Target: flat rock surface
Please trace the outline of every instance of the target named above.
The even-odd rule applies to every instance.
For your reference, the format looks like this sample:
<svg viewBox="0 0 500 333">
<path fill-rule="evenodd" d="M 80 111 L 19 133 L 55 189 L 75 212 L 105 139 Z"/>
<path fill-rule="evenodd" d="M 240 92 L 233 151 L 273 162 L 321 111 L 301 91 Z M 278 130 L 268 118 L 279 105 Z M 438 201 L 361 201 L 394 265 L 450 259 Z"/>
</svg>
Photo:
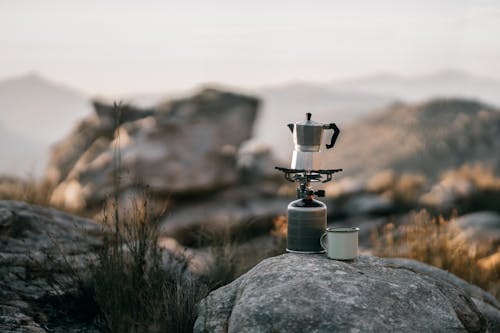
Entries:
<svg viewBox="0 0 500 333">
<path fill-rule="evenodd" d="M 102 227 L 89 220 L 77 217 L 52 209 L 39 207 L 16 201 L 0 201 L 0 332 L 92 332 L 97 331 L 91 323 L 82 323 L 69 318 L 71 302 L 65 302 L 64 307 L 68 312 L 54 323 L 54 310 L 69 293 L 74 292 L 76 285 L 72 272 L 83 269 L 102 244 Z"/>
<path fill-rule="evenodd" d="M 356 260 L 348 262 L 329 260 L 323 255 L 284 254 L 280 256 L 266 259 L 232 283 L 214 291 L 200 303 L 200 311 L 195 326 L 194 332 L 330 332 L 339 331 L 362 332 L 412 331 L 419 332 L 438 332 L 456 331 L 483 332 L 496 329 L 491 322 L 500 317 L 500 306 L 492 296 L 483 291 L 448 273 L 411 260 L 388 260 L 370 256 L 361 256 Z M 479 309 L 483 306 L 484 313 Z"/>
</svg>

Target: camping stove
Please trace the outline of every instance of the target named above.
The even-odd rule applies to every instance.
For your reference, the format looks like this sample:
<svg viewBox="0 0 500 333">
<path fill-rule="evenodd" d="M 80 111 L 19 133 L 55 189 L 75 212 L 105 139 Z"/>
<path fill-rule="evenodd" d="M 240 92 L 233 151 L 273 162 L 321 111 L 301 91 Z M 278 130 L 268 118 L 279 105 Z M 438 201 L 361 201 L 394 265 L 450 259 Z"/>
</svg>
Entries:
<svg viewBox="0 0 500 333">
<path fill-rule="evenodd" d="M 297 253 L 325 253 L 320 243 L 320 239 L 327 226 L 327 208 L 325 204 L 314 197 L 325 197 L 325 190 L 315 190 L 311 187 L 311 183 L 320 182 L 325 183 L 331 181 L 334 173 L 342 171 L 342 169 L 313 169 L 317 163 L 316 159 L 320 149 L 323 129 L 334 129 L 330 143 L 325 146 L 329 149 L 333 147 L 340 131 L 334 123 L 326 125 L 310 121 L 311 114 L 307 113 L 307 122 L 288 124 L 294 136 L 295 147 L 292 162 L 292 168 L 274 167 L 279 171 L 283 172 L 286 180 L 297 183 L 297 200 L 290 202 L 287 211 L 288 218 L 287 251 Z M 305 168 L 296 168 L 300 165 Z"/>
</svg>

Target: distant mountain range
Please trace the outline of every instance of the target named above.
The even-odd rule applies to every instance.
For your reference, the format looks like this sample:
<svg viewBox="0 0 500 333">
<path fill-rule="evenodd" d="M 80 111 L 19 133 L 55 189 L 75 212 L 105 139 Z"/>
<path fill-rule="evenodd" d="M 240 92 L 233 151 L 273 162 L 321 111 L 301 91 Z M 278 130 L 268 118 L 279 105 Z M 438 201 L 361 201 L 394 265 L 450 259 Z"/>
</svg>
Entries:
<svg viewBox="0 0 500 333">
<path fill-rule="evenodd" d="M 434 74 L 421 76 L 407 77 L 390 74 L 381 74 L 368 77 L 342 81 L 332 82 L 326 85 L 329 89 L 340 92 L 345 91 L 355 91 L 378 95 L 392 96 L 407 102 L 419 102 L 426 99 L 445 97 L 460 97 L 472 99 L 478 99 L 486 103 L 500 106 L 500 80 L 482 77 L 455 70 L 445 70 Z"/>
<path fill-rule="evenodd" d="M 31 140 L 10 130 L 0 123 L 0 150 L 1 154 L 0 163 L 0 170 L 2 174 L 25 176 L 36 176 L 40 175 L 41 169 L 48 161 L 48 155 L 44 146 L 40 144 L 35 140 Z"/>
<path fill-rule="evenodd" d="M 8 79 L 0 82 L 0 124 L 4 128 L 0 130 L 0 144 L 2 155 L 0 161 L 0 174 L 6 173 L 15 175 L 24 176 L 29 173 L 37 177 L 41 174 L 46 165 L 49 146 L 69 132 L 77 120 L 93 111 L 89 100 L 84 94 L 60 84 L 54 83 L 36 74 L 27 75 Z"/>
<path fill-rule="evenodd" d="M 262 110 L 255 129 L 255 140 L 270 145 L 278 157 L 287 161 L 292 151 L 291 135 L 285 125 L 290 122 L 302 121 L 306 112 L 312 112 L 314 120 L 322 122 L 335 122 L 343 129 L 350 124 L 374 112 L 378 112 L 400 101 L 416 102 L 435 97 L 471 97 L 495 105 L 500 105 L 500 81 L 471 75 L 456 71 L 445 71 L 432 75 L 417 77 L 403 77 L 387 74 L 357 79 L 322 83 L 306 82 L 293 82 L 280 85 L 239 90 L 262 97 L 263 103 Z M 0 81 L 0 123 L 5 130 L 0 130 L 0 138 L 3 154 L 0 163 L 0 174 L 14 170 L 18 174 L 23 175 L 30 171 L 38 175 L 45 166 L 41 163 L 40 158 L 28 153 L 25 158 L 14 158 L 12 151 L 29 151 L 28 146 L 32 146 L 34 151 L 47 153 L 50 145 L 70 131 L 78 119 L 93 112 L 89 97 L 75 89 L 51 81 L 37 74 L 26 75 Z M 147 94 L 132 96 L 111 96 L 143 106 L 151 106 L 168 97 L 182 95 L 182 92 L 166 92 L 161 94 Z M 13 168 L 6 166 L 18 165 Z"/>
<path fill-rule="evenodd" d="M 0 122 L 10 130 L 18 135 L 34 140 L 42 144 L 49 144 L 59 139 L 71 129 L 77 119 L 89 114 L 93 110 L 88 97 L 74 89 L 68 87 L 64 85 L 55 83 L 36 74 L 30 74 L 23 76 L 11 78 L 0 82 Z"/>
</svg>

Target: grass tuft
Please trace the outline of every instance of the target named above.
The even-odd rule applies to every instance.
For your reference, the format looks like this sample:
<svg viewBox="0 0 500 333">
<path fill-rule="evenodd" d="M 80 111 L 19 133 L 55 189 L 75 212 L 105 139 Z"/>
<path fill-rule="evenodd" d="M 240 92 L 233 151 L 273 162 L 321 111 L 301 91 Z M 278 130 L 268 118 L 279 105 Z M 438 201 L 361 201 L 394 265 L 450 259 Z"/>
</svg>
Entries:
<svg viewBox="0 0 500 333">
<path fill-rule="evenodd" d="M 479 286 L 500 298 L 500 261 L 491 261 L 488 265 L 484 264 L 484 259 L 492 255 L 492 244 L 472 244 L 461 235 L 461 230 L 454 223 L 454 217 L 447 220 L 441 216 L 433 217 L 425 209 L 412 214 L 409 223 L 396 227 L 393 223 L 386 224 L 380 231 L 375 231 L 372 235 L 373 250 L 376 255 L 384 257 L 403 257 L 417 260 L 446 270 L 460 277 L 469 282 Z"/>
</svg>

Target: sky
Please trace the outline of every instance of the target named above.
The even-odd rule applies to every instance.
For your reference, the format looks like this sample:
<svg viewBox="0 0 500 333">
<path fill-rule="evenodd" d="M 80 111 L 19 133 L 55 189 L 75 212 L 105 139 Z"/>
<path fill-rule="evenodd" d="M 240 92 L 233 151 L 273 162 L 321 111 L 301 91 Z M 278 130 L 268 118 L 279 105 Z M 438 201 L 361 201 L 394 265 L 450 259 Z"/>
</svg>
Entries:
<svg viewBox="0 0 500 333">
<path fill-rule="evenodd" d="M 0 79 L 35 72 L 74 86 L 89 94 L 106 94 L 155 92 L 186 89 L 202 83 L 213 82 L 246 87 L 274 84 L 292 80 L 327 81 L 389 72 L 404 75 L 422 75 L 446 69 L 454 69 L 500 79 L 500 1 L 403 1 L 339 1 L 327 0 L 305 1 L 275 1 L 271 0 L 231 1 L 222 0 L 202 1 L 130 1 L 0 0 Z"/>
</svg>

